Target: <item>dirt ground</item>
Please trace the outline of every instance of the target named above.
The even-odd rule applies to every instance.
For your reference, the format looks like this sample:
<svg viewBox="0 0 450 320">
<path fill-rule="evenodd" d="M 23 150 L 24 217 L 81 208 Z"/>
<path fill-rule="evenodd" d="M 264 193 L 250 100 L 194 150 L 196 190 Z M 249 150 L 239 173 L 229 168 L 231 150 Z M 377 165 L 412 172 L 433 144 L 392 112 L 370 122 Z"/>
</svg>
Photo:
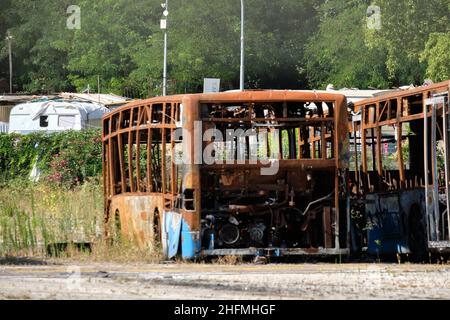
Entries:
<svg viewBox="0 0 450 320">
<path fill-rule="evenodd" d="M 132 264 L 98 263 L 92 264 L 68 262 L 60 263 L 44 263 L 37 261 L 20 261 L 22 263 L 0 262 L 0 299 L 176 299 L 207 299 L 230 300 L 248 299 L 252 300 L 265 299 L 305 299 L 309 300 L 334 299 L 450 299 L 450 265 L 374 264 L 279 264 L 257 265 L 248 264 L 236 265 L 192 264 Z"/>
</svg>

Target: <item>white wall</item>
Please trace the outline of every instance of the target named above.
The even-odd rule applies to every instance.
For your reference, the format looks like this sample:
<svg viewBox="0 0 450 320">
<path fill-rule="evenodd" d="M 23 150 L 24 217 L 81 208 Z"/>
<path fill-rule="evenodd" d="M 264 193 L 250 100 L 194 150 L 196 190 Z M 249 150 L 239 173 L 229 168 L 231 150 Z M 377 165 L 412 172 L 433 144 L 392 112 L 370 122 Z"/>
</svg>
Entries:
<svg viewBox="0 0 450 320">
<path fill-rule="evenodd" d="M 79 114 L 43 114 L 39 116 L 34 119 L 32 119 L 31 115 L 23 114 L 11 114 L 9 127 L 9 132 L 24 133 L 37 132 L 41 131 L 48 132 L 54 131 L 75 130 L 81 130 L 81 118 Z M 75 116 L 73 123 L 64 122 L 64 120 L 61 121 L 60 117 L 65 117 L 70 115 Z M 44 116 L 48 117 L 48 126 L 44 127 L 40 126 L 40 118 Z M 67 118 L 61 118 L 66 120 Z"/>
</svg>

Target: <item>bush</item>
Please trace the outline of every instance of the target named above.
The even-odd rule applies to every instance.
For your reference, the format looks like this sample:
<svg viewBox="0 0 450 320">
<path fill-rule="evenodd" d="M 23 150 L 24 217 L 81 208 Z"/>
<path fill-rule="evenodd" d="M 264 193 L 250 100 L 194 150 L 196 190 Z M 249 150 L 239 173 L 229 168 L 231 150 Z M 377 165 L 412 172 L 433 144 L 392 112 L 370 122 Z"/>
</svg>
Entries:
<svg viewBox="0 0 450 320">
<path fill-rule="evenodd" d="M 96 179 L 101 175 L 102 167 L 101 155 L 102 151 L 100 130 L 88 130 L 84 131 L 67 131 L 59 133 L 46 134 L 44 133 L 35 133 L 27 135 L 10 134 L 0 134 L 0 185 L 9 184 L 12 180 L 28 178 L 35 164 L 41 172 L 41 179 L 47 179 L 48 181 L 68 186 L 70 187 L 82 183 L 86 180 L 91 178 Z"/>
</svg>

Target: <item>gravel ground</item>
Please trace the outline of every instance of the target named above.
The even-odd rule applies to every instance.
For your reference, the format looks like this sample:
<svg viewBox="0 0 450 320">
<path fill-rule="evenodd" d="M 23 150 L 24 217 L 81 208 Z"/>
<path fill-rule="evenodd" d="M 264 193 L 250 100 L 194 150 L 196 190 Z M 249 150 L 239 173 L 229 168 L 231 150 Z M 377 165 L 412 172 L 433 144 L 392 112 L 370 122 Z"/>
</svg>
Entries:
<svg viewBox="0 0 450 320">
<path fill-rule="evenodd" d="M 299 299 L 315 300 L 356 299 L 450 299 L 450 265 L 342 264 L 313 264 L 223 265 L 201 264 L 126 264 L 104 263 L 93 264 L 65 262 L 56 264 L 8 265 L 0 264 L 0 299 L 176 299 L 216 299 L 220 300 Z"/>
</svg>

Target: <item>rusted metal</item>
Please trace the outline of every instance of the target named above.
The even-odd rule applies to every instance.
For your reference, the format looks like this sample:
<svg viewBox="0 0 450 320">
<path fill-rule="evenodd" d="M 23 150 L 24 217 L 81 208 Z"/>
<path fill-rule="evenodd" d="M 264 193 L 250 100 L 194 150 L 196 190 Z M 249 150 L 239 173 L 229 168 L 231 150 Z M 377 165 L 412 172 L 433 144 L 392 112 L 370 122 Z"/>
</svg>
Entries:
<svg viewBox="0 0 450 320">
<path fill-rule="evenodd" d="M 444 162 L 445 170 L 445 187 L 446 199 L 447 219 L 448 237 L 450 241 L 450 166 L 449 139 L 449 135 L 450 129 L 449 125 L 450 107 L 450 96 L 447 96 L 447 104 L 444 104 L 443 113 L 443 124 L 444 138 L 443 136 L 444 144 L 444 154 L 445 164 Z M 448 92 L 450 92 L 450 83 L 449 85 Z"/>
<path fill-rule="evenodd" d="M 357 103 L 354 110 L 361 115 L 349 125 L 345 97 L 328 93 L 288 91 L 254 91 L 172 96 L 135 102 L 118 109 L 104 117 L 103 150 L 105 193 L 105 216 L 110 225 L 115 212 L 119 212 L 123 233 L 133 238 L 138 234 L 139 244 L 147 246 L 154 235 L 145 228 L 153 224 L 155 216 L 162 222 L 167 213 L 177 221 L 178 214 L 182 225 L 175 231 L 163 223 L 159 231 L 168 242 L 172 237 L 181 237 L 181 255 L 188 259 L 201 255 L 244 254 L 257 255 L 338 254 L 349 251 L 351 243 L 358 242 L 349 234 L 355 224 L 349 210 L 357 204 L 365 218 L 384 216 L 382 233 L 376 234 L 377 227 L 368 232 L 369 250 L 380 250 L 373 241 L 384 241 L 382 234 L 392 232 L 383 251 L 420 252 L 420 240 L 413 241 L 414 232 L 418 238 L 422 227 L 432 227 L 427 233 L 428 240 L 447 241 L 444 220 L 441 227 L 438 220 L 445 217 L 438 204 L 440 192 L 446 193 L 448 207 L 448 150 L 444 149 L 446 163 L 445 186 L 438 177 L 437 154 L 434 146 L 439 134 L 448 149 L 448 111 L 443 104 L 435 103 L 429 111 L 425 100 L 436 95 L 448 95 L 450 80 L 443 83 L 389 94 Z M 204 141 L 193 133 L 203 134 L 207 129 L 218 129 L 224 136 L 227 129 L 247 129 L 262 134 L 261 139 L 237 137 L 230 142 L 237 149 L 229 152 L 227 162 L 202 163 L 203 148 L 226 145 L 212 139 Z M 250 145 L 256 141 L 261 144 L 262 153 L 278 161 L 278 171 L 270 176 L 261 175 L 261 170 L 271 165 L 250 161 Z M 397 154 L 396 169 L 387 168 L 382 149 L 382 143 L 392 143 L 395 133 Z M 355 174 L 349 174 L 349 129 L 354 140 L 355 156 Z M 173 163 L 177 142 L 185 146 L 183 157 L 193 160 L 183 165 Z M 173 140 L 173 134 L 180 122 L 189 135 L 178 142 Z M 335 196 L 325 203 L 316 203 L 302 219 L 302 213 L 308 206 L 332 191 Z M 356 189 L 355 202 L 351 201 L 348 182 L 353 178 Z M 141 146 L 146 148 L 146 165 L 141 164 L 142 153 Z M 409 140 L 409 153 L 403 155 L 404 140 Z M 222 240 L 226 230 L 238 234 Z M 429 159 L 432 160 L 432 184 L 429 179 Z M 372 159 L 368 159 L 368 148 L 372 148 Z M 132 221 L 139 218 L 147 223 L 141 224 Z M 423 225 L 422 215 L 431 222 Z M 357 151 L 359 136 L 361 151 Z M 240 143 L 245 149 L 238 152 Z M 124 158 L 125 147 L 129 156 Z M 178 117 L 178 109 L 184 109 Z M 421 150 L 421 138 L 425 145 Z M 420 154 L 423 150 L 423 164 Z"/>
<path fill-rule="evenodd" d="M 445 150 L 448 146 L 446 134 L 448 134 L 448 117 L 443 98 L 436 99 L 436 97 L 448 97 L 450 81 L 396 92 L 355 103 L 355 109 L 361 116 L 361 120 L 352 122 L 350 129 L 354 138 L 359 130 L 361 134 L 361 157 L 356 156 L 355 170 L 362 171 L 351 175 L 357 184 L 357 176 L 363 176 L 362 193 L 354 196 L 366 204 L 362 207 L 368 219 L 373 215 L 399 214 L 401 223 L 389 219 L 385 221 L 382 233 L 388 233 L 389 228 L 399 234 L 383 241 L 381 234 L 376 235 L 381 243 L 385 241 L 389 242 L 391 252 L 396 252 L 394 244 L 396 240 L 399 248 L 406 244 L 410 246 L 413 253 L 424 252 L 422 245 L 415 237 L 420 238 L 422 228 L 426 231 L 424 237 L 430 241 L 448 241 L 450 237 L 441 218 L 449 220 L 441 209 L 440 200 L 448 190 L 449 180 L 448 173 L 443 179 L 438 164 L 437 141 L 444 143 L 444 159 L 448 164 L 448 155 Z M 373 196 L 381 196 L 386 193 L 400 199 L 400 207 L 404 208 L 398 212 L 394 207 L 374 209 L 370 204 Z M 394 131 L 396 139 L 397 159 L 389 165 L 396 164 L 396 169 L 386 168 L 387 163 L 381 148 L 382 143 L 392 143 Z M 367 150 L 370 146 L 376 151 L 372 152 L 374 168 L 370 169 Z M 409 148 L 407 159 L 403 153 L 405 147 Z M 378 232 L 369 230 L 368 234 L 373 237 Z M 375 252 L 376 245 L 369 243 L 369 247 Z M 372 134 L 368 137 L 367 130 L 371 130 Z M 422 192 L 424 196 L 419 197 L 417 192 Z M 362 166 L 357 163 L 360 157 Z M 404 141 L 410 141 L 405 146 Z M 379 225 L 373 230 L 379 230 Z M 375 142 L 373 131 L 376 136 Z"/>
<path fill-rule="evenodd" d="M 439 201 L 439 181 L 438 172 L 437 147 L 437 116 L 436 105 L 434 102 L 432 105 L 431 130 L 431 146 L 432 170 L 432 176 L 433 184 L 432 182 L 433 190 L 434 224 L 436 241 L 440 238 L 439 222 L 440 218 Z"/>
<path fill-rule="evenodd" d="M 204 250 L 201 255 L 208 256 L 265 256 L 272 257 L 295 256 L 332 256 L 330 255 L 339 256 L 346 256 L 350 254 L 350 249 L 320 248 L 306 248 L 302 249 L 284 248 L 248 248 L 244 249 L 226 249 Z"/>
<path fill-rule="evenodd" d="M 333 239 L 332 238 L 331 219 L 331 208 L 329 207 L 324 207 L 323 210 L 323 216 L 322 220 L 323 222 L 324 242 L 325 248 L 332 248 L 332 243 Z"/>
<path fill-rule="evenodd" d="M 401 123 L 396 125 L 397 145 L 396 143 L 397 153 L 397 165 L 399 169 L 400 181 L 400 188 L 401 188 L 405 187 L 406 183 L 405 169 L 404 166 L 402 142 L 403 130 L 402 124 Z M 398 98 L 397 101 L 398 110 L 397 108 L 396 120 L 397 119 L 401 118 L 402 114 L 402 99 Z"/>
<path fill-rule="evenodd" d="M 214 94 L 182 95 L 151 99 L 132 103 L 116 110 L 104 117 L 103 147 L 104 151 L 105 198 L 111 203 L 105 209 L 107 224 L 111 225 L 114 214 L 119 213 L 122 234 L 130 238 L 136 238 L 139 245 L 148 246 L 152 236 L 153 222 L 157 216 L 162 222 L 166 213 L 181 216 L 181 251 L 184 258 L 199 256 L 202 245 L 204 254 L 211 241 L 202 238 L 206 232 L 216 233 L 216 250 L 245 250 L 250 246 L 286 246 L 290 249 L 283 249 L 284 254 L 332 254 L 344 252 L 347 248 L 340 250 L 341 244 L 340 232 L 348 238 L 350 230 L 340 230 L 340 207 L 347 205 L 345 188 L 349 157 L 346 101 L 344 96 L 327 93 L 288 91 L 246 91 Z M 268 165 L 235 159 L 222 164 L 207 165 L 192 161 L 182 165 L 174 163 L 176 142 L 172 139 L 178 120 L 189 135 L 181 141 L 188 153 L 183 156 L 193 160 L 199 156 L 195 149 L 203 144 L 194 135 L 200 124 L 201 134 L 208 128 L 252 129 L 259 133 L 266 127 L 272 142 L 262 140 L 268 154 L 274 153 L 273 137 L 277 136 L 279 171 L 271 176 L 262 176 L 259 171 Z M 328 201 L 324 222 L 321 215 L 306 216 L 309 220 L 302 232 L 303 217 L 297 213 L 305 209 L 306 204 L 321 198 L 331 190 L 336 195 Z M 241 236 L 233 248 L 222 247 L 219 230 L 229 222 L 238 223 Z M 163 239 L 170 240 L 173 231 L 162 223 L 159 228 Z M 245 143 L 247 148 L 243 155 L 248 158 L 251 154 L 249 137 Z M 312 208 L 312 212 L 323 212 L 322 203 Z M 203 225 L 212 215 L 216 217 L 208 228 Z M 143 156 L 141 147 L 146 149 L 146 166 L 141 163 Z M 176 115 L 182 104 L 183 113 Z M 205 146 L 216 143 L 210 140 Z M 248 206 L 247 201 L 255 203 Z"/>
</svg>

